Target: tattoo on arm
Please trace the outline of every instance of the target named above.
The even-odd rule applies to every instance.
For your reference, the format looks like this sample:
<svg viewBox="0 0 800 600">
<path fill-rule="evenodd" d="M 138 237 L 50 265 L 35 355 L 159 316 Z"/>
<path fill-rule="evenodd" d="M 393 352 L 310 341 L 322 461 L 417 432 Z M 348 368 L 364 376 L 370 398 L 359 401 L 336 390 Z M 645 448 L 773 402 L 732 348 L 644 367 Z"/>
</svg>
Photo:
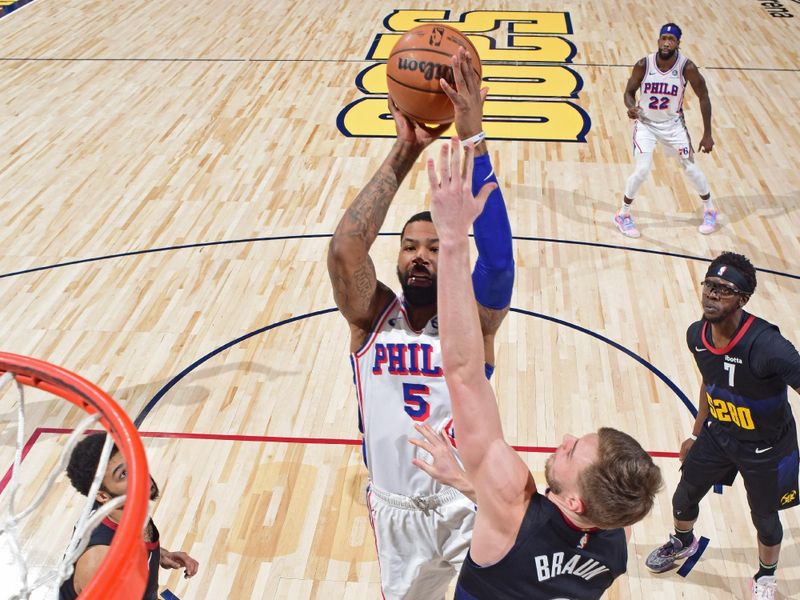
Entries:
<svg viewBox="0 0 800 600">
<path fill-rule="evenodd" d="M 346 210 L 334 233 L 329 246 L 328 267 L 336 302 L 346 319 L 352 323 L 371 321 L 375 297 L 378 292 L 378 284 L 374 267 L 368 253 L 384 221 L 389 207 L 402 181 L 413 165 L 420 152 L 398 142 L 378 170 Z"/>
</svg>

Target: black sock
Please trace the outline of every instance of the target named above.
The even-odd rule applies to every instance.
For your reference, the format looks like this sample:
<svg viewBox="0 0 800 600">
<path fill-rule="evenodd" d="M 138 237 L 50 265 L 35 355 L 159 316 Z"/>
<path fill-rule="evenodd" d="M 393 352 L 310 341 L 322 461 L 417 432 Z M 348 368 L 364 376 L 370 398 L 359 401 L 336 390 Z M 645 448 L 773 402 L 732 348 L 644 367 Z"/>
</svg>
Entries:
<svg viewBox="0 0 800 600">
<path fill-rule="evenodd" d="M 681 543 L 684 548 L 688 547 L 692 542 L 694 538 L 693 532 L 693 528 L 686 531 L 680 530 L 677 528 L 675 528 L 675 535 Z"/>
<path fill-rule="evenodd" d="M 775 576 L 777 566 L 777 562 L 771 565 L 765 565 L 763 562 L 759 561 L 759 569 L 753 578 L 756 580 L 763 576 Z"/>
</svg>

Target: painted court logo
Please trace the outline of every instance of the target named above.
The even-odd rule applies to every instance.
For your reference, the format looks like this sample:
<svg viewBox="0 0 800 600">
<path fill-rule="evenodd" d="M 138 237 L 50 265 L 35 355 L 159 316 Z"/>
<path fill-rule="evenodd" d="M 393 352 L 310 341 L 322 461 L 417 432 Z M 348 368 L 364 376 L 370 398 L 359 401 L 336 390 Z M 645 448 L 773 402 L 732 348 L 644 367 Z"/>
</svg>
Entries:
<svg viewBox="0 0 800 600">
<path fill-rule="evenodd" d="M 386 64 L 393 46 L 403 33 L 421 24 L 442 23 L 461 31 L 474 45 L 481 59 L 483 84 L 489 87 L 489 94 L 484 105 L 484 130 L 488 138 L 527 141 L 565 141 L 584 142 L 592 124 L 589 115 L 574 102 L 583 86 L 582 78 L 569 65 L 576 53 L 576 47 L 567 39 L 573 30 L 568 12 L 509 11 L 469 11 L 457 16 L 446 10 L 409 10 L 395 10 L 383 20 L 386 33 L 377 33 L 365 59 L 374 62 L 359 73 L 354 84 L 363 95 L 343 108 L 336 119 L 339 130 L 348 137 L 392 137 L 396 135 L 393 121 L 387 107 Z M 406 60 L 400 62 L 399 68 L 421 71 L 428 80 L 443 78 L 452 81 L 452 69 L 448 63 Z M 432 34 L 431 41 L 440 43 L 445 31 L 441 28 Z M 444 136 L 455 134 L 452 127 Z"/>
</svg>

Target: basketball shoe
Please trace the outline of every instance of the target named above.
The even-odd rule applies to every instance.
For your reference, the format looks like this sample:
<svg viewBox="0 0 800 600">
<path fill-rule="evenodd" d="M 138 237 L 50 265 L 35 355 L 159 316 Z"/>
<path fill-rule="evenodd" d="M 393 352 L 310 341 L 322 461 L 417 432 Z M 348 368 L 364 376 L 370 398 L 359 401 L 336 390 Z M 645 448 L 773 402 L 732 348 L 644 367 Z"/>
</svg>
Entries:
<svg viewBox="0 0 800 600">
<path fill-rule="evenodd" d="M 694 535 L 691 544 L 685 548 L 677 536 L 671 535 L 668 542 L 652 551 L 645 561 L 646 566 L 654 573 L 660 573 L 670 569 L 677 560 L 688 558 L 695 554 L 699 546 L 699 541 Z"/>
<path fill-rule="evenodd" d="M 717 214 L 717 210 L 704 210 L 703 223 L 698 227 L 699 233 L 706 235 L 712 233 L 716 230 Z"/>
<path fill-rule="evenodd" d="M 638 238 L 640 237 L 640 233 L 636 228 L 631 214 L 629 213 L 624 215 L 619 212 L 614 216 L 614 221 L 621 233 L 627 237 Z"/>
<path fill-rule="evenodd" d="M 775 600 L 777 591 L 777 580 L 775 576 L 763 576 L 756 580 L 751 580 L 752 600 Z"/>
</svg>

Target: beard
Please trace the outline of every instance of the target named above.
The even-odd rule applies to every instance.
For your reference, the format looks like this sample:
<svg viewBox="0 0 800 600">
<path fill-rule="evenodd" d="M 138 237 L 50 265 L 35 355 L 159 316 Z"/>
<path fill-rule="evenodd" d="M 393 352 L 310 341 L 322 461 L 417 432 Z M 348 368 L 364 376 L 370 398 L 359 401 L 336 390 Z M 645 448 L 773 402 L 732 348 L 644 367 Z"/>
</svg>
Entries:
<svg viewBox="0 0 800 600">
<path fill-rule="evenodd" d="M 660 49 L 658 54 L 661 59 L 667 60 L 671 59 L 675 54 L 676 53 L 676 49 L 666 50 L 662 50 Z"/>
<path fill-rule="evenodd" d="M 562 487 L 558 481 L 554 477 L 552 471 L 552 464 L 554 460 L 554 454 L 552 454 L 546 461 L 544 474 L 547 485 L 554 494 L 560 494 L 562 490 Z"/>
<path fill-rule="evenodd" d="M 409 285 L 408 281 L 411 271 L 404 274 L 397 267 L 397 274 L 403 293 L 405 299 L 411 306 L 427 306 L 437 303 L 437 284 L 435 276 L 426 271 L 426 276 L 431 278 L 430 285 L 420 286 Z"/>
</svg>

